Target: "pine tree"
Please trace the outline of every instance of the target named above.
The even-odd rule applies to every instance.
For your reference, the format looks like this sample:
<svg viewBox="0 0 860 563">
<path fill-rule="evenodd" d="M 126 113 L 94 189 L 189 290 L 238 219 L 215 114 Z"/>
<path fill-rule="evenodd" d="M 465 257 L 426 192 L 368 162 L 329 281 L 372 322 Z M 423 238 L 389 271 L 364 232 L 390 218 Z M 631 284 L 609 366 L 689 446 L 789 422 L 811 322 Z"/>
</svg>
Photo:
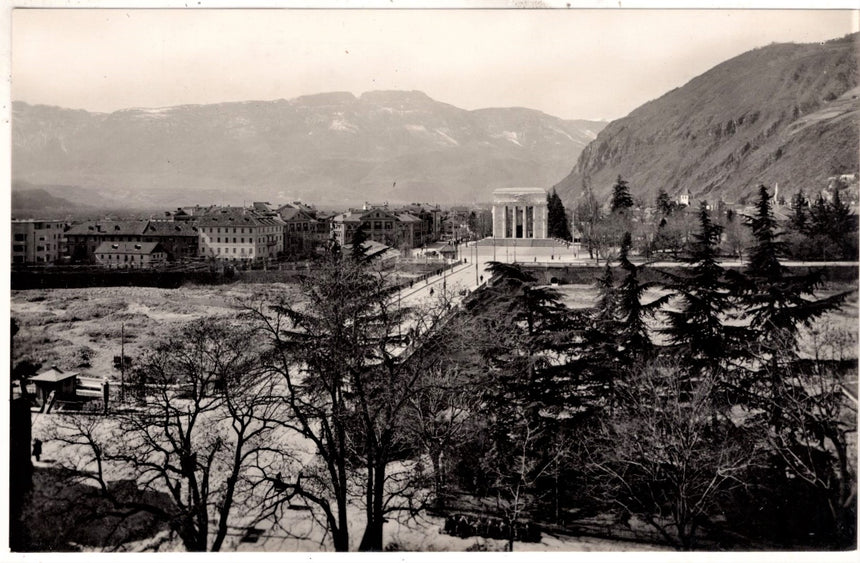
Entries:
<svg viewBox="0 0 860 563">
<path fill-rule="evenodd" d="M 672 281 L 667 287 L 678 300 L 679 310 L 665 312 L 668 318 L 668 327 L 663 330 L 672 344 L 681 348 L 683 358 L 689 361 L 692 367 L 718 367 L 722 360 L 735 356 L 744 333 L 742 327 L 728 326 L 724 323 L 727 312 L 732 308 L 731 288 L 725 277 L 725 271 L 717 261 L 717 252 L 723 227 L 712 222 L 707 205 L 702 201 L 699 212 L 700 231 L 695 234 L 691 252 L 685 261 L 691 267 L 682 275 L 665 273 Z"/>
<path fill-rule="evenodd" d="M 610 262 L 607 260 L 602 276 L 597 281 L 598 296 L 594 311 L 585 335 L 588 349 L 586 356 L 588 368 L 595 380 L 607 389 L 611 407 L 614 403 L 615 381 L 618 375 L 619 363 L 618 336 L 621 329 L 621 324 L 618 319 L 618 295 Z"/>
<path fill-rule="evenodd" d="M 789 222 L 790 227 L 796 232 L 804 234 L 807 232 L 809 220 L 809 203 L 802 190 L 796 193 L 792 198 L 792 208 L 793 212 Z"/>
<path fill-rule="evenodd" d="M 571 241 L 572 239 L 564 205 L 554 188 L 551 193 L 547 195 L 547 230 L 549 238 L 558 238 L 564 240 Z"/>
<path fill-rule="evenodd" d="M 812 236 L 820 235 L 823 236 L 828 236 L 830 231 L 830 210 L 826 200 L 823 194 L 819 193 L 809 212 L 808 228 L 807 235 Z"/>
<path fill-rule="evenodd" d="M 664 218 L 672 213 L 675 207 L 674 202 L 673 203 L 664 189 L 660 188 L 655 203 L 656 209 Z"/>
<path fill-rule="evenodd" d="M 780 257 L 784 255 L 784 249 L 771 208 L 771 197 L 763 184 L 759 189 L 759 197 L 756 203 L 756 214 L 749 221 L 755 242 L 750 252 L 750 261 L 738 283 L 742 290 L 740 304 L 749 320 L 749 327 L 756 337 L 749 339 L 761 348 L 755 351 L 769 374 L 773 403 L 778 405 L 778 390 L 781 382 L 782 365 L 796 358 L 798 329 L 802 326 L 808 326 L 824 314 L 840 307 L 850 291 L 821 299 L 810 299 L 822 285 L 822 272 L 811 272 L 807 274 L 793 275 L 780 263 Z M 779 415 L 777 405 L 774 417 Z"/>
<path fill-rule="evenodd" d="M 610 208 L 613 213 L 617 212 L 624 213 L 631 209 L 635 205 L 630 194 L 628 183 L 619 175 L 613 188 L 613 193 Z"/>
<path fill-rule="evenodd" d="M 640 269 L 629 260 L 629 252 L 633 243 L 629 232 L 625 232 L 622 238 L 620 252 L 619 265 L 625 271 L 625 275 L 618 289 L 618 309 L 621 326 L 619 337 L 620 344 L 626 355 L 628 362 L 632 362 L 645 356 L 651 351 L 652 343 L 648 334 L 648 328 L 645 321 L 647 317 L 652 316 L 668 299 L 668 295 L 646 304 L 642 304 L 642 297 L 647 290 L 656 285 L 652 282 L 640 283 L 638 277 Z"/>
<path fill-rule="evenodd" d="M 842 201 L 839 190 L 835 188 L 832 201 L 829 206 L 828 220 L 830 236 L 837 242 L 841 242 L 846 234 L 856 229 L 849 206 Z"/>
<path fill-rule="evenodd" d="M 363 224 L 360 224 L 353 233 L 351 240 L 351 256 L 354 261 L 359 262 L 365 260 L 367 249 L 364 244 L 369 238 L 365 230 Z"/>
</svg>

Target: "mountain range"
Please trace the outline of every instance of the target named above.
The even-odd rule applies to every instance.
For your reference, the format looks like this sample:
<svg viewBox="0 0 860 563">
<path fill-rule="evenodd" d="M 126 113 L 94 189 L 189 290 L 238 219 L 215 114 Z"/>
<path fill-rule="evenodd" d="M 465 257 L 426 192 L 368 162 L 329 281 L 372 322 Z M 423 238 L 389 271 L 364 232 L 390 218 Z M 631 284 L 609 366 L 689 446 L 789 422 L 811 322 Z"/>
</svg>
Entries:
<svg viewBox="0 0 860 563">
<path fill-rule="evenodd" d="M 161 208 L 198 203 L 240 203 L 253 200 L 279 202 L 299 199 L 323 205 L 359 204 L 365 201 L 401 203 L 417 201 L 442 203 L 490 201 L 492 189 L 519 185 L 547 187 L 564 175 L 581 150 L 595 138 L 606 122 L 565 120 L 526 108 L 465 110 L 435 100 L 417 91 L 375 91 L 356 96 L 350 93 L 326 93 L 285 100 L 179 106 L 159 109 L 128 109 L 105 114 L 14 102 L 12 116 L 12 191 L 44 190 L 51 205 L 55 197 L 97 207 Z M 29 202 L 40 200 L 38 194 L 30 194 Z"/>
<path fill-rule="evenodd" d="M 600 201 L 607 201 L 618 175 L 628 181 L 632 195 L 644 203 L 651 203 L 661 188 L 673 196 L 689 189 L 693 199 L 739 201 L 750 197 L 759 184 L 778 187 L 786 197 L 799 190 L 814 194 L 825 187 L 830 176 L 860 172 L 860 89 L 858 85 L 858 34 L 817 44 L 773 44 L 741 54 L 715 67 L 657 99 L 644 104 L 625 117 L 611 122 L 581 153 L 571 173 L 554 186 L 567 205 L 589 188 Z"/>
</svg>

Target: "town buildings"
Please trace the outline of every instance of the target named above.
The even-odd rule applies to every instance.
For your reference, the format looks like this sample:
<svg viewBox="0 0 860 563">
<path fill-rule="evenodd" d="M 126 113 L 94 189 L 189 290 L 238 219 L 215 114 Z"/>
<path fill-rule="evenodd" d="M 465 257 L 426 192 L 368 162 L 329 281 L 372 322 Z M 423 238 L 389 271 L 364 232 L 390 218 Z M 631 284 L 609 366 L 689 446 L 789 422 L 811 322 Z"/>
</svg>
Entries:
<svg viewBox="0 0 860 563">
<path fill-rule="evenodd" d="M 284 205 L 277 209 L 278 215 L 284 223 L 284 251 L 288 256 L 305 254 L 313 251 L 318 247 L 324 244 L 329 237 L 329 223 L 325 220 L 318 217 L 315 209 L 297 202 Z"/>
<path fill-rule="evenodd" d="M 199 256 L 222 261 L 273 261 L 284 251 L 284 223 L 275 212 L 260 212 L 240 207 L 222 207 L 201 216 L 196 223 L 199 234 Z"/>
<path fill-rule="evenodd" d="M 355 232 L 362 227 L 369 240 L 402 250 L 420 247 L 431 240 L 431 234 L 427 229 L 427 223 L 421 219 L 405 211 L 389 209 L 387 203 L 380 206 L 373 206 L 365 205 L 366 209 L 349 211 L 335 216 L 331 219 L 331 237 L 342 245 L 350 243 Z"/>
<path fill-rule="evenodd" d="M 12 219 L 12 264 L 48 264 L 56 262 L 63 254 L 65 243 L 64 231 L 66 226 L 65 222 L 54 220 L 16 220 Z"/>
<path fill-rule="evenodd" d="M 164 263 L 167 258 L 167 254 L 161 244 L 156 242 L 102 242 L 95 252 L 96 263 L 109 268 L 122 269 L 149 268 Z"/>
<path fill-rule="evenodd" d="M 198 256 L 198 231 L 195 222 L 181 221 L 131 220 L 133 221 L 90 221 L 71 226 L 66 232 L 66 254 L 74 263 L 94 263 L 96 251 L 104 242 L 151 243 L 159 243 L 170 261 L 192 258 Z"/>
<path fill-rule="evenodd" d="M 254 262 L 307 257 L 326 245 L 331 238 L 343 245 L 349 244 L 360 225 L 370 240 L 401 251 L 421 247 L 444 238 L 450 239 L 473 238 L 469 227 L 470 209 L 444 211 L 437 205 L 415 203 L 395 208 L 385 203 L 378 205 L 366 203 L 362 208 L 340 213 L 324 212 L 301 202 L 292 202 L 278 206 L 265 202 L 254 202 L 249 206 L 187 206 L 145 219 L 118 220 L 110 219 L 84 221 L 70 226 L 61 221 L 13 221 L 13 264 L 68 262 L 75 264 L 97 264 L 112 268 L 151 266 L 197 259 Z M 138 250 L 134 245 L 157 250 L 142 255 L 138 252 L 116 252 L 120 249 Z"/>
</svg>

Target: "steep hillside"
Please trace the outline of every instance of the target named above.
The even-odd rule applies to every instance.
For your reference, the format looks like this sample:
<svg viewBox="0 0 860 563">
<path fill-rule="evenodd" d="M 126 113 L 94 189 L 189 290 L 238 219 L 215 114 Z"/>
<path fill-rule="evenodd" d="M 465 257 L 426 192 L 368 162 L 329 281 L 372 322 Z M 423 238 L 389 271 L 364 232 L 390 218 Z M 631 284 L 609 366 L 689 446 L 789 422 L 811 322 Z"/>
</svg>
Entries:
<svg viewBox="0 0 860 563">
<path fill-rule="evenodd" d="M 17 183 L 13 186 L 11 196 L 11 207 L 12 217 L 21 219 L 28 218 L 62 218 L 71 212 L 88 208 L 85 205 L 63 198 L 53 196 L 48 190 L 33 187 L 26 184 Z"/>
<path fill-rule="evenodd" d="M 555 187 L 566 201 L 579 197 L 585 186 L 590 186 L 598 198 L 606 199 L 618 174 L 629 181 L 633 196 L 650 203 L 661 187 L 673 196 L 688 188 L 694 197 L 735 201 L 751 193 L 758 184 L 778 185 L 782 194 L 823 189 L 829 176 L 860 171 L 858 160 L 860 113 L 857 60 L 858 34 L 854 35 L 822 44 L 775 44 L 745 53 L 725 62 L 654 101 L 648 102 L 624 118 L 611 122 L 581 154 L 572 172 Z"/>
<path fill-rule="evenodd" d="M 533 110 L 514 108 L 468 111 L 435 101 L 421 92 L 379 91 L 356 97 L 349 93 L 327 93 L 286 100 L 148 109 L 129 109 L 105 115 L 15 102 L 13 107 L 12 150 L 13 179 L 38 186 L 71 185 L 85 189 L 92 199 L 138 207 L 209 202 L 240 202 L 251 199 L 278 201 L 300 198 L 325 204 L 358 203 L 367 200 L 464 202 L 489 199 L 492 188 L 516 185 L 549 185 L 568 170 L 570 159 L 597 135 L 604 122 L 566 121 Z M 63 191 L 46 187 L 54 196 L 63 197 Z"/>
</svg>

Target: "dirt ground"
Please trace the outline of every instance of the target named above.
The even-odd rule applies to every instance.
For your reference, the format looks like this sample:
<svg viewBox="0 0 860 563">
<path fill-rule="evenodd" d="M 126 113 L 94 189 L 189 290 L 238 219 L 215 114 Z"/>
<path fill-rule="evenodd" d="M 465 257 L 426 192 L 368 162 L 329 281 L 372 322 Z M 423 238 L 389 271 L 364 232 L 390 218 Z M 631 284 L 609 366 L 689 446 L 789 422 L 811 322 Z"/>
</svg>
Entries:
<svg viewBox="0 0 860 563">
<path fill-rule="evenodd" d="M 274 291 L 295 292 L 295 287 L 284 284 L 236 284 L 229 286 L 201 286 L 166 289 L 143 287 L 125 287 L 12 291 L 11 299 L 11 315 L 19 324 L 19 331 L 13 340 L 12 355 L 13 365 L 25 360 L 47 367 L 55 364 L 62 369 L 78 371 L 89 377 L 115 379 L 120 377 L 112 359 L 120 354 L 124 330 L 125 354 L 133 359 L 155 342 L 171 333 L 171 328 L 192 320 L 207 317 L 231 317 L 242 307 L 242 301 L 261 289 Z"/>
</svg>

